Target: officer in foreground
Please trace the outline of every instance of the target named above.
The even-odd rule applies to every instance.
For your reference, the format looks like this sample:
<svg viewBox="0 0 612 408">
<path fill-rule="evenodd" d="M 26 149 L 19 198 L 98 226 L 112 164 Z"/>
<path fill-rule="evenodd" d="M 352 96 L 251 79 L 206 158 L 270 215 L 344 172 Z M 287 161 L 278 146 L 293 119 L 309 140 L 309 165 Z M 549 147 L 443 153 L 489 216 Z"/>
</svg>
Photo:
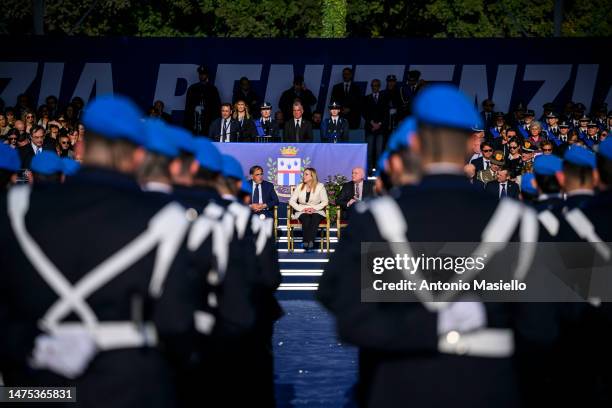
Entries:
<svg viewBox="0 0 612 408">
<path fill-rule="evenodd" d="M 498 242 L 517 239 L 519 229 L 526 225 L 535 233 L 529 239 L 537 239 L 537 218 L 535 212 L 518 201 L 507 199 L 497 201 L 496 197 L 474 190 L 463 174 L 464 159 L 470 148 L 471 127 L 481 120 L 471 101 L 455 88 L 447 85 L 436 85 L 424 89 L 414 100 L 413 114 L 418 124 L 418 131 L 410 147 L 421 156 L 424 175 L 419 185 L 403 190 L 397 198 L 383 197 L 357 207 L 350 225 L 320 282 L 317 297 L 336 318 L 339 335 L 344 340 L 359 347 L 360 359 L 359 385 L 357 399 L 362 407 L 445 407 L 450 406 L 473 407 L 514 407 L 522 405 L 514 359 L 518 346 L 544 347 L 554 340 L 554 322 L 545 307 L 534 312 L 528 305 L 514 304 L 482 303 L 478 301 L 439 303 L 426 302 L 394 303 L 370 303 L 361 301 L 360 268 L 360 242 Z M 502 237 L 501 230 L 509 233 Z"/>
<path fill-rule="evenodd" d="M 88 130 L 82 169 L 65 183 L 46 188 L 17 186 L 0 199 L 0 326 L 0 364 L 5 384 L 15 386 L 75 386 L 78 390 L 78 401 L 81 406 L 102 407 L 165 407 L 174 405 L 175 397 L 172 368 L 181 364 L 192 338 L 196 293 L 200 285 L 196 274 L 191 273 L 182 243 L 189 227 L 183 208 L 161 195 L 155 197 L 143 194 L 135 179 L 135 173 L 145 157 L 141 113 L 130 101 L 119 96 L 102 96 L 91 102 L 84 114 L 83 121 Z"/>
</svg>

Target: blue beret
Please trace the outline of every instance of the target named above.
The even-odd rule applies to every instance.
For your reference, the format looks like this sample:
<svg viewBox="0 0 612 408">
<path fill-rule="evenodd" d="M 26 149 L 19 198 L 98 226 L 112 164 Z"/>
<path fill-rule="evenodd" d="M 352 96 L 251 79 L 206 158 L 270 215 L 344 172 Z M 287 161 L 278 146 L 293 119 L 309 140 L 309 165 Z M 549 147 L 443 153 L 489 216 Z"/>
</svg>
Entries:
<svg viewBox="0 0 612 408">
<path fill-rule="evenodd" d="M 32 158 L 31 165 L 31 170 L 36 173 L 46 175 L 51 175 L 64 172 L 64 167 L 62 159 L 54 152 L 47 151 L 43 151 Z"/>
<path fill-rule="evenodd" d="M 0 169 L 8 170 L 12 172 L 18 172 L 21 168 L 21 161 L 17 151 L 6 144 L 0 144 Z"/>
<path fill-rule="evenodd" d="M 525 173 L 521 178 L 521 191 L 530 194 L 535 195 L 537 194 L 537 190 L 535 186 L 533 185 L 534 175 L 531 173 Z"/>
<path fill-rule="evenodd" d="M 109 139 L 125 139 L 143 147 L 146 141 L 146 137 L 143 132 L 142 115 L 140 111 L 132 101 L 120 95 L 104 95 L 97 98 L 90 102 L 85 109 L 83 116 L 83 122 L 86 128 L 104 136 Z"/>
<path fill-rule="evenodd" d="M 246 178 L 243 178 L 242 181 L 241 187 L 241 191 L 250 195 L 251 193 L 252 195 L 252 181 Z"/>
<path fill-rule="evenodd" d="M 222 155 L 222 161 L 223 165 L 222 172 L 223 176 L 228 177 L 232 177 L 241 180 L 244 178 L 244 173 L 241 165 L 239 161 L 232 156 L 228 155 Z"/>
<path fill-rule="evenodd" d="M 553 175 L 558 172 L 562 170 L 562 160 L 556 156 L 552 155 L 541 155 L 535 158 L 533 169 L 535 174 L 544 175 Z"/>
<path fill-rule="evenodd" d="M 408 117 L 399 124 L 399 125 L 391 135 L 388 142 L 387 149 L 390 151 L 397 151 L 410 146 L 411 139 L 416 132 L 417 128 L 416 121 L 413 117 Z"/>
<path fill-rule="evenodd" d="M 432 125 L 466 130 L 470 131 L 475 127 L 481 127 L 481 118 L 472 101 L 469 100 L 466 95 L 455 86 L 442 84 L 425 87 L 416 97 L 413 104 L 413 114 L 419 123 L 423 123 Z"/>
<path fill-rule="evenodd" d="M 146 137 L 146 141 L 145 146 L 148 151 L 162 155 L 170 158 L 174 158 L 178 156 L 179 152 L 178 148 L 175 143 L 171 140 L 167 130 L 168 127 L 160 120 L 156 119 L 146 120 L 144 124 L 144 129 Z"/>
<path fill-rule="evenodd" d="M 64 169 L 63 171 L 65 175 L 71 176 L 77 173 L 81 166 L 80 163 L 73 159 L 69 158 L 63 158 L 62 161 Z"/>
<path fill-rule="evenodd" d="M 608 160 L 612 160 L 612 137 L 608 137 L 602 141 L 598 146 L 598 148 L 597 153 L 602 156 Z"/>
<path fill-rule="evenodd" d="M 578 145 L 574 145 L 569 147 L 566 151 L 564 155 L 564 161 L 580 166 L 592 168 L 596 168 L 596 158 L 594 153 L 584 147 Z"/>
<path fill-rule="evenodd" d="M 194 139 L 195 149 L 195 158 L 199 163 L 202 167 L 214 172 L 221 172 L 223 167 L 222 157 L 220 152 L 218 150 L 208 139 L 202 138 Z"/>
<path fill-rule="evenodd" d="M 196 149 L 195 148 L 194 138 L 193 138 L 191 133 L 185 129 L 177 126 L 167 125 L 166 131 L 168 138 L 177 148 L 181 152 L 195 154 Z"/>
</svg>

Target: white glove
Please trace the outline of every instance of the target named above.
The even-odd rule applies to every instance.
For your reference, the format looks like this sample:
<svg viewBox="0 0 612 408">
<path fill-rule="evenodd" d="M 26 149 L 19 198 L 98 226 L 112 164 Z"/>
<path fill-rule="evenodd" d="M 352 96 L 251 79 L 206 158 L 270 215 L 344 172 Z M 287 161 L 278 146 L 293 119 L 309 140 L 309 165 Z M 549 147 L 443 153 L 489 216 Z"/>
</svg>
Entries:
<svg viewBox="0 0 612 408">
<path fill-rule="evenodd" d="M 484 305 L 480 302 L 469 302 L 454 302 L 439 311 L 438 316 L 438 335 L 442 335 L 452 331 L 457 331 L 461 333 L 472 331 L 486 326 L 486 311 Z"/>
<path fill-rule="evenodd" d="M 68 378 L 73 379 L 81 375 L 87 368 L 90 362 L 96 354 L 96 345 L 94 339 L 86 329 L 80 330 L 71 330 L 68 332 L 60 332 L 49 335 L 46 334 L 40 335 L 35 339 L 35 345 L 30 364 L 33 368 L 40 369 L 46 369 Z"/>
</svg>

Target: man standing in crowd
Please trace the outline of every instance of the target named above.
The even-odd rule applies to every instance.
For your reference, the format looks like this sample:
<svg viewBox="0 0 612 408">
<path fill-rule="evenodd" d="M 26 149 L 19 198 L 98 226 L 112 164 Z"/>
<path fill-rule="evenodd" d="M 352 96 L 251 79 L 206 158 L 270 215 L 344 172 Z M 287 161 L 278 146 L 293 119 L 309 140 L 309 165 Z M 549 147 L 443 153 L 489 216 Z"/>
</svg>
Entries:
<svg viewBox="0 0 612 408">
<path fill-rule="evenodd" d="M 83 160 L 85 166 L 67 183 L 42 189 L 19 186 L 0 199 L 0 257 L 2 264 L 0 275 L 0 359 L 5 385 L 18 386 L 77 387 L 79 404 L 94 407 L 172 406 L 176 403 L 172 368 L 180 367 L 188 357 L 185 352 L 191 341 L 196 298 L 202 283 L 195 274 L 186 273 L 189 262 L 182 246 L 189 224 L 182 207 L 161 196 L 154 199 L 141 191 L 133 176 L 144 158 L 141 114 L 131 102 L 119 96 L 101 96 L 89 104 L 83 119 L 88 129 Z M 29 296 L 13 296 L 23 292 L 27 287 Z M 72 251 L 65 250 L 70 240 Z"/>
<path fill-rule="evenodd" d="M 298 102 L 294 102 L 292 109 L 292 115 L 288 118 L 293 118 L 286 121 L 284 128 L 283 138 L 284 142 L 294 142 L 298 143 L 307 142 L 312 142 L 313 136 L 311 123 L 303 117 L 304 111 L 302 104 Z"/>
<path fill-rule="evenodd" d="M 295 102 L 301 103 L 304 119 L 310 120 L 312 106 L 317 103 L 317 98 L 315 96 L 305 85 L 303 76 L 298 75 L 294 77 L 293 87 L 283 92 L 279 100 L 279 104 L 278 105 L 282 112 L 286 122 L 289 122 L 293 116 L 292 111 Z"/>
<path fill-rule="evenodd" d="M 321 128 L 321 142 L 326 143 L 335 143 L 339 142 L 344 143 L 348 142 L 349 138 L 349 124 L 347 120 L 339 115 L 342 108 L 341 105 L 334 101 L 328 106 L 330 113 L 330 117 L 323 122 Z"/>
<path fill-rule="evenodd" d="M 272 209 L 280 203 L 274 187 L 274 184 L 264 179 L 264 171 L 262 167 L 258 165 L 250 167 L 249 173 L 251 177 L 252 187 L 252 195 L 250 207 L 255 214 L 268 218 L 272 217 Z"/>
<path fill-rule="evenodd" d="M 394 303 L 361 301 L 364 290 L 359 272 L 362 255 L 362 242 L 405 243 L 403 251 L 413 242 L 427 242 L 432 239 L 442 242 L 498 242 L 512 240 L 513 232 L 517 237 L 520 225 L 528 225 L 537 238 L 538 225 L 536 213 L 516 200 L 500 200 L 466 183 L 463 168 L 472 127 L 481 120 L 472 102 L 456 88 L 448 85 L 432 85 L 421 92 L 414 101 L 413 112 L 419 126 L 417 143 L 412 143 L 422 160 L 424 175 L 419 185 L 402 189 L 396 197 L 386 196 L 359 205 L 338 247 L 320 281 L 317 297 L 336 319 L 340 338 L 359 347 L 359 380 L 357 395 L 359 405 L 371 407 L 430 406 L 509 407 L 521 406 L 514 364 L 515 344 L 530 344 L 537 341 L 540 346 L 549 346 L 555 338 L 549 329 L 554 317 L 546 308 L 535 308 L 528 304 L 485 304 L 475 298 L 470 301 L 456 299 L 440 304 L 411 296 L 409 301 Z M 493 334 L 504 336 L 505 340 L 480 343 L 476 338 Z M 399 271 L 385 270 L 390 282 L 405 276 Z M 470 376 L 456 376 L 457 372 L 470 373 Z M 432 224 L 445 227 L 432 229 Z"/>
<path fill-rule="evenodd" d="M 373 79 L 371 82 L 371 93 L 365 97 L 363 113 L 363 117 L 365 121 L 364 129 L 366 142 L 368 146 L 368 169 L 373 168 L 377 159 L 382 153 L 386 145 L 386 140 L 388 135 L 387 130 L 388 125 L 386 121 L 389 101 L 388 103 L 386 92 L 381 92 L 381 83 L 379 79 Z"/>
<path fill-rule="evenodd" d="M 259 105 L 259 97 L 255 91 L 251 87 L 250 80 L 246 77 L 241 77 L 239 81 L 238 87 L 234 90 L 232 98 L 232 103 L 235 104 L 239 101 L 244 101 L 248 109 L 249 113 L 254 114 L 257 112 Z"/>
<path fill-rule="evenodd" d="M 218 113 L 220 108 L 221 103 L 219 93 L 217 89 L 209 80 L 209 71 L 206 66 L 202 65 L 197 68 L 199 82 L 190 86 L 187 91 L 184 123 L 186 128 L 192 131 L 195 135 L 200 136 L 205 135 L 214 119 L 219 117 Z"/>
<path fill-rule="evenodd" d="M 230 103 L 223 103 L 220 109 L 221 117 L 214 120 L 210 126 L 208 133 L 208 137 L 215 142 L 237 142 L 239 136 L 240 130 L 238 122 L 232 118 L 232 108 Z"/>
<path fill-rule="evenodd" d="M 342 108 L 342 117 L 347 120 L 350 129 L 355 129 L 359 128 L 361 119 L 361 105 L 363 94 L 361 90 L 353 81 L 353 72 L 351 68 L 345 67 L 342 72 L 343 81 L 334 85 L 332 89 L 331 97 L 331 101 L 337 102 Z"/>
<path fill-rule="evenodd" d="M 374 195 L 373 186 L 369 181 L 365 179 L 365 173 L 363 168 L 359 167 L 352 168 L 351 181 L 344 183 L 336 202 L 341 207 L 343 214 L 347 215 L 350 208 L 355 204 Z"/>
<path fill-rule="evenodd" d="M 481 118 L 484 128 L 488 129 L 492 127 L 494 120 L 494 114 L 493 110 L 495 105 L 491 99 L 485 99 L 482 103 L 482 107 L 483 109 L 480 114 Z"/>
</svg>

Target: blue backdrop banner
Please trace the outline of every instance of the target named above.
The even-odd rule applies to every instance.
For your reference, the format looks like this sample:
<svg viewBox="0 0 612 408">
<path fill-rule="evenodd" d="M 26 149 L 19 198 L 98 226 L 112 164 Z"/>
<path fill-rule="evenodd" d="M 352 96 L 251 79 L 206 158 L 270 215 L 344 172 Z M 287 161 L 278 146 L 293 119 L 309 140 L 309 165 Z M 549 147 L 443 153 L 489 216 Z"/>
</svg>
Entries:
<svg viewBox="0 0 612 408">
<path fill-rule="evenodd" d="M 455 83 L 478 103 L 487 98 L 492 98 L 496 104 L 495 110 L 506 112 L 520 100 L 540 116 L 544 102 L 553 102 L 559 105 L 569 100 L 584 103 L 587 108 L 605 101 L 612 107 L 612 61 L 606 57 L 611 42 L 607 38 L 511 39 L 299 39 L 145 38 L 5 37 L 3 51 L 0 57 L 0 96 L 8 106 L 14 105 L 18 94 L 28 92 L 39 106 L 48 95 L 57 95 L 63 103 L 78 95 L 86 101 L 95 94 L 115 92 L 130 95 L 144 110 L 159 99 L 165 102 L 167 111 L 178 121 L 182 120 L 187 87 L 197 81 L 197 66 L 204 63 L 208 66 L 212 80 L 219 90 L 222 101 L 229 101 L 240 77 L 248 77 L 261 100 L 270 101 L 276 111 L 281 93 L 290 87 L 295 74 L 303 75 L 307 86 L 318 100 L 313 109 L 325 111 L 330 99 L 332 86 L 342 80 L 341 73 L 345 65 L 353 68 L 356 85 L 369 92 L 369 82 L 376 77 L 384 82 L 387 75 L 394 74 L 401 82 L 411 69 L 421 70 L 423 80 Z"/>
<path fill-rule="evenodd" d="M 317 172 L 320 182 L 325 182 L 329 176 L 343 175 L 350 180 L 352 168 L 359 166 L 365 168 L 366 162 L 367 145 L 355 143 L 347 144 L 297 143 L 214 143 L 223 154 L 233 155 L 241 164 L 246 177 L 251 166 L 260 165 L 264 170 L 264 178 L 276 185 L 276 190 L 280 200 L 284 202 L 288 201 L 290 194 L 290 186 L 300 182 L 303 169 L 307 167 L 313 167 Z"/>
</svg>

